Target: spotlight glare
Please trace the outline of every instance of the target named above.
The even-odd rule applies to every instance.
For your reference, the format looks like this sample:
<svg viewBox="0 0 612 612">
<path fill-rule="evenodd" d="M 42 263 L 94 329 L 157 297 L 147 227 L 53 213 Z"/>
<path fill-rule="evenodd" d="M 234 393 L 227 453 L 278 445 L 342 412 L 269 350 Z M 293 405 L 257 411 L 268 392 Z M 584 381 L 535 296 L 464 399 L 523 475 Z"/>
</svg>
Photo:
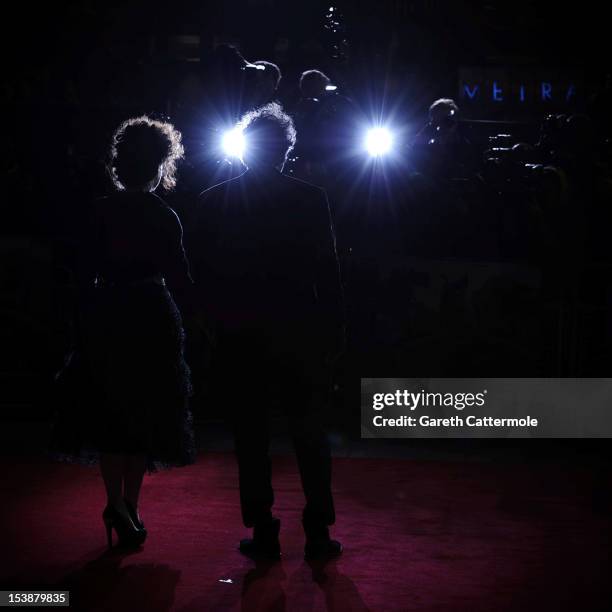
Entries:
<svg viewBox="0 0 612 612">
<path fill-rule="evenodd" d="M 367 131 L 365 142 L 365 147 L 371 157 L 378 157 L 388 153 L 391 149 L 393 142 L 392 136 L 389 130 L 383 127 L 375 127 Z"/>
<path fill-rule="evenodd" d="M 230 130 L 225 131 L 222 138 L 222 148 L 225 155 L 229 157 L 242 159 L 245 148 L 245 139 L 241 129 L 237 127 Z"/>
</svg>

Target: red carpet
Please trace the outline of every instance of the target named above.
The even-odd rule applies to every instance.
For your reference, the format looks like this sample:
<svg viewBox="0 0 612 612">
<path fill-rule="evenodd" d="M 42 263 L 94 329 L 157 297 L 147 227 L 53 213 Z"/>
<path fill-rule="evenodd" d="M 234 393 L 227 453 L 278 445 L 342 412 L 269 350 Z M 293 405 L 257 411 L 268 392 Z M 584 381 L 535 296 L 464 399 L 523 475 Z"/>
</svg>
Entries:
<svg viewBox="0 0 612 612">
<path fill-rule="evenodd" d="M 2 587 L 64 587 L 72 591 L 72 610 L 113 610 L 202 612 L 211 610 L 336 611 L 390 610 L 453 611 L 607 610 L 611 600 L 610 521 L 591 512 L 589 498 L 591 481 L 583 474 L 546 466 L 427 462 L 374 459 L 336 459 L 334 471 L 338 522 L 333 534 L 346 545 L 343 558 L 324 567 L 311 567 L 303 561 L 299 519 L 302 499 L 295 463 L 291 457 L 276 458 L 274 473 L 284 555 L 282 563 L 260 568 L 234 550 L 239 538 L 246 535 L 239 518 L 236 470 L 231 454 L 203 454 L 196 466 L 147 476 L 143 493 L 143 515 L 151 536 L 142 551 L 125 556 L 105 553 L 105 537 L 100 514 L 104 503 L 102 488 L 96 469 L 5 459 L 0 467 L 2 498 L 1 518 L 2 532 L 0 571 Z"/>
</svg>

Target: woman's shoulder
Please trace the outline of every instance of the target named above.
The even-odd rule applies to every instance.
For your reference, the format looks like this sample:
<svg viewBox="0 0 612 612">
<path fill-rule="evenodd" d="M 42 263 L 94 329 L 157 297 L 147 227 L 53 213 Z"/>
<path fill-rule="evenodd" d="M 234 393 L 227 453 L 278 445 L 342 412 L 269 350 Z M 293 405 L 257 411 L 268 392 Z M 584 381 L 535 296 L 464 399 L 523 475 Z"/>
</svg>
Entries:
<svg viewBox="0 0 612 612">
<path fill-rule="evenodd" d="M 182 224 L 178 213 L 158 195 L 152 193 L 147 195 L 149 195 L 151 199 L 151 211 L 155 214 L 159 225 L 166 228 L 168 232 L 182 234 Z"/>
<path fill-rule="evenodd" d="M 135 220 L 139 218 L 143 220 L 147 219 L 155 225 L 174 227 L 181 226 L 180 218 L 173 208 L 169 205 L 159 196 L 153 193 L 139 193 L 123 191 L 97 198 L 92 203 L 91 210 L 94 216 L 126 216 Z"/>
<path fill-rule="evenodd" d="M 179 219 L 179 217 L 175 210 L 164 200 L 161 197 L 154 193 L 150 193 L 146 194 L 151 198 L 151 203 L 158 213 L 159 214 L 173 221 Z"/>
</svg>

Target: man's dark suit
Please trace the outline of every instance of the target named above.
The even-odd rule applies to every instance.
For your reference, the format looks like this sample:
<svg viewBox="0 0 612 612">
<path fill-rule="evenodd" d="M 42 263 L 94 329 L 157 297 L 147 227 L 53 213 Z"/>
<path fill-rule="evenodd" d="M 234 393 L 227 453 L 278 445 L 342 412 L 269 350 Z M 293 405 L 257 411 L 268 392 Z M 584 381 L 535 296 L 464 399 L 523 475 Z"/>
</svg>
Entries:
<svg viewBox="0 0 612 612">
<path fill-rule="evenodd" d="M 208 189 L 201 196 L 194 232 L 188 245 L 206 316 L 212 320 L 215 337 L 212 379 L 223 387 L 221 411 L 228 411 L 233 422 L 239 469 L 242 515 L 247 527 L 270 519 L 273 500 L 270 469 L 267 409 L 271 402 L 279 400 L 288 416 L 306 499 L 303 518 L 306 531 L 333 524 L 335 517 L 330 485 L 331 465 L 329 446 L 316 413 L 329 381 L 327 362 L 341 347 L 343 328 L 342 292 L 332 223 L 325 191 L 274 171 L 262 173 L 249 170 L 240 176 Z"/>
</svg>

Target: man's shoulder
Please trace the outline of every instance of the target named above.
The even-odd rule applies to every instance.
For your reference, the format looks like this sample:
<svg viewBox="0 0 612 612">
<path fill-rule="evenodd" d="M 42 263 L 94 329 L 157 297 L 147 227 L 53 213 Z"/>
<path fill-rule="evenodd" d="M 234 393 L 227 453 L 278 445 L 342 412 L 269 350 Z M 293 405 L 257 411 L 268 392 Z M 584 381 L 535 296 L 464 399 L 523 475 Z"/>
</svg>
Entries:
<svg viewBox="0 0 612 612">
<path fill-rule="evenodd" d="M 196 225 L 204 223 L 207 224 L 216 223 L 224 216 L 228 209 L 228 205 L 241 195 L 242 191 L 241 186 L 243 183 L 243 173 L 241 175 L 222 181 L 207 188 L 200 193 L 196 201 L 192 215 Z"/>
<path fill-rule="evenodd" d="M 300 192 L 305 195 L 315 198 L 326 198 L 326 191 L 321 187 L 296 177 L 285 174 L 281 175 L 283 179 L 290 188 Z"/>
<path fill-rule="evenodd" d="M 203 190 L 199 195 L 199 200 L 204 200 L 213 199 L 222 196 L 236 188 L 241 184 L 245 173 L 243 173 L 235 177 L 230 178 L 215 184 Z"/>
</svg>

